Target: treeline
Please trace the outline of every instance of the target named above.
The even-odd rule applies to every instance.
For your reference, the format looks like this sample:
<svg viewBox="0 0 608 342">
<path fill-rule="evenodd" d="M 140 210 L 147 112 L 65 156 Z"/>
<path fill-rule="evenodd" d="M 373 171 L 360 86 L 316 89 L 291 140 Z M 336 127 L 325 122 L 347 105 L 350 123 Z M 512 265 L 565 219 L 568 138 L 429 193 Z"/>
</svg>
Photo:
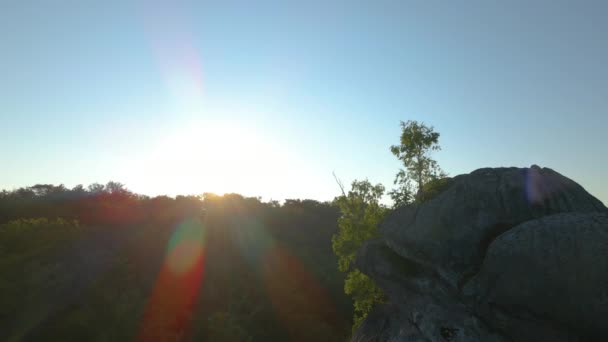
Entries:
<svg viewBox="0 0 608 342">
<path fill-rule="evenodd" d="M 136 194 L 126 189 L 123 184 L 111 181 L 105 185 L 97 183 L 91 184 L 86 188 L 80 185 L 68 190 L 64 185 L 40 184 L 11 191 L 3 190 L 0 194 L 0 222 L 7 222 L 14 219 L 36 217 L 75 219 L 84 224 L 139 224 L 144 222 L 175 219 L 189 215 L 196 215 L 201 211 L 201 196 L 178 196 L 174 198 L 166 196 L 160 196 L 152 197 Z"/>
<path fill-rule="evenodd" d="M 61 185 L 38 185 L 0 193 L 0 339 L 18 340 L 167 341 L 207 340 L 212 341 L 260 341 L 265 340 L 314 341 L 346 340 L 377 304 L 385 301 L 383 291 L 354 265 L 358 249 L 366 240 L 378 237 L 378 225 L 390 210 L 430 200 L 451 185 L 452 181 L 432 157 L 432 152 L 440 150 L 438 133 L 430 126 L 412 120 L 402 123 L 399 144 L 390 147 L 390 151 L 402 164 L 396 175 L 393 189 L 387 192 L 393 202 L 392 208 L 381 204 L 386 187 L 365 180 L 353 181 L 349 190 L 336 178 L 343 193 L 328 204 L 307 200 L 286 200 L 283 204 L 232 194 L 221 196 L 207 193 L 201 196 L 149 197 L 131 193 L 121 183 L 96 184 L 68 189 Z"/>
<path fill-rule="evenodd" d="M 281 204 L 235 194 L 167 197 L 148 197 L 132 193 L 119 183 L 66 189 L 63 185 L 38 185 L 0 193 L 0 340 L 115 341 L 119 340 L 166 341 L 206 340 L 211 341 L 252 341 L 279 340 L 302 341 L 340 341 L 349 338 L 352 322 L 352 302 L 343 292 L 344 275 L 337 270 L 337 257 L 332 253 L 331 238 L 337 231 L 337 220 L 341 213 L 337 205 L 309 200 L 287 200 Z"/>
</svg>

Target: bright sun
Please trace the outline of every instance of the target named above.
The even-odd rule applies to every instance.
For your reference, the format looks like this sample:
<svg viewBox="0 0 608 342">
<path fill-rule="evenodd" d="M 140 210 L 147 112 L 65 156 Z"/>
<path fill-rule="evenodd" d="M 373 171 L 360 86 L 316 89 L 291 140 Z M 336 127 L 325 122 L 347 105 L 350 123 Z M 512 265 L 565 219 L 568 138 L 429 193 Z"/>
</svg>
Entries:
<svg viewBox="0 0 608 342">
<path fill-rule="evenodd" d="M 210 123 L 192 122 L 175 130 L 159 141 L 158 145 L 151 149 L 151 153 L 138 168 L 147 170 L 137 182 L 141 184 L 145 182 L 155 188 L 152 192 L 172 194 L 189 194 L 203 192 L 211 192 L 222 194 L 231 192 L 246 193 L 256 189 L 255 185 L 262 183 L 270 184 L 277 180 L 278 162 L 281 158 L 278 147 L 267 140 L 265 136 L 249 127 L 238 126 L 234 123 Z"/>
</svg>

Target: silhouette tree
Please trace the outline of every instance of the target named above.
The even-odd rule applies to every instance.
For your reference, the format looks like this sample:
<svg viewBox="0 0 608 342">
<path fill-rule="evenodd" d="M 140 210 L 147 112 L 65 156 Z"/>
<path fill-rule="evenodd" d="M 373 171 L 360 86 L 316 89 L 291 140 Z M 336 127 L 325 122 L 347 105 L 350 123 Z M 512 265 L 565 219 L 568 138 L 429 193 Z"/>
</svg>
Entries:
<svg viewBox="0 0 608 342">
<path fill-rule="evenodd" d="M 87 188 L 89 193 L 90 192 L 92 194 L 96 194 L 100 193 L 104 191 L 105 187 L 103 184 L 96 183 L 92 183 L 94 184 L 90 184 Z"/>
<path fill-rule="evenodd" d="M 110 181 L 106 184 L 105 189 L 105 191 L 110 193 L 113 194 L 123 194 L 128 193 L 128 191 L 122 183 L 111 181 Z"/>
</svg>

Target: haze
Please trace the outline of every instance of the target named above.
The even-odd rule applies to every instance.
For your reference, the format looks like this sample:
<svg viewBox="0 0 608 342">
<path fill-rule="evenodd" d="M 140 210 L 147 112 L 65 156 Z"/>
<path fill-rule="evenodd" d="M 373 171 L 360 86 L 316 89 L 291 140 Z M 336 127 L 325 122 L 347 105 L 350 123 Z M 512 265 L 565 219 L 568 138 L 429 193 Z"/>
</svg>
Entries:
<svg viewBox="0 0 608 342">
<path fill-rule="evenodd" d="M 608 50 L 608 6 L 606 2 L 526 1 L 507 2 L 361 1 L 192 2 L 179 4 L 137 1 L 65 2 L 4 1 L 0 6 L 0 126 L 3 132 L 0 147 L 2 188 L 9 189 L 40 183 L 73 185 L 114 180 L 126 184 L 132 191 L 150 195 L 236 192 L 268 199 L 303 198 L 330 200 L 339 192 L 332 176 L 333 170 L 345 183 L 366 177 L 389 187 L 400 164 L 389 152 L 389 146 L 398 142 L 400 120 L 419 120 L 435 127 L 443 149 L 434 157 L 451 176 L 488 166 L 527 166 L 534 164 L 552 168 L 577 181 L 602 201 L 608 204 L 607 160 Z"/>
</svg>

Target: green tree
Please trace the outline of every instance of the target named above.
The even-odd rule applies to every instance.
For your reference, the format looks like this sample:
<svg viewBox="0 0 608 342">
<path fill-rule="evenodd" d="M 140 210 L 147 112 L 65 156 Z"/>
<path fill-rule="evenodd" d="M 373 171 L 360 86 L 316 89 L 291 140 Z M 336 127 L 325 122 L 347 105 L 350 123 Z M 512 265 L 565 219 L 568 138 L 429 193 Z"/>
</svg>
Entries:
<svg viewBox="0 0 608 342">
<path fill-rule="evenodd" d="M 395 178 L 394 184 L 398 185 L 398 188 L 389 192 L 389 194 L 394 202 L 396 207 L 410 203 L 415 200 L 419 200 L 423 197 L 424 185 L 433 180 L 445 177 L 446 175 L 441 169 L 436 161 L 431 158 L 431 152 L 441 150 L 438 141 L 440 134 L 434 131 L 433 127 L 411 120 L 406 122 L 400 121 L 401 128 L 400 145 L 391 145 L 390 149 L 393 154 L 403 163 L 404 169 L 400 169 Z"/>
<path fill-rule="evenodd" d="M 341 211 L 341 216 L 338 220 L 338 233 L 332 237 L 332 247 L 338 258 L 339 271 L 347 273 L 344 287 L 345 293 L 353 297 L 354 307 L 354 316 L 353 333 L 371 310 L 375 304 L 383 301 L 384 294 L 371 279 L 361 272 L 353 265 L 357 251 L 365 241 L 377 236 L 377 226 L 387 212 L 387 208 L 379 203 L 385 189 L 382 184 L 372 185 L 368 180 L 360 181 L 354 180 L 350 191 L 346 194 L 342 185 L 338 180 L 343 194 L 334 200 Z"/>
</svg>

